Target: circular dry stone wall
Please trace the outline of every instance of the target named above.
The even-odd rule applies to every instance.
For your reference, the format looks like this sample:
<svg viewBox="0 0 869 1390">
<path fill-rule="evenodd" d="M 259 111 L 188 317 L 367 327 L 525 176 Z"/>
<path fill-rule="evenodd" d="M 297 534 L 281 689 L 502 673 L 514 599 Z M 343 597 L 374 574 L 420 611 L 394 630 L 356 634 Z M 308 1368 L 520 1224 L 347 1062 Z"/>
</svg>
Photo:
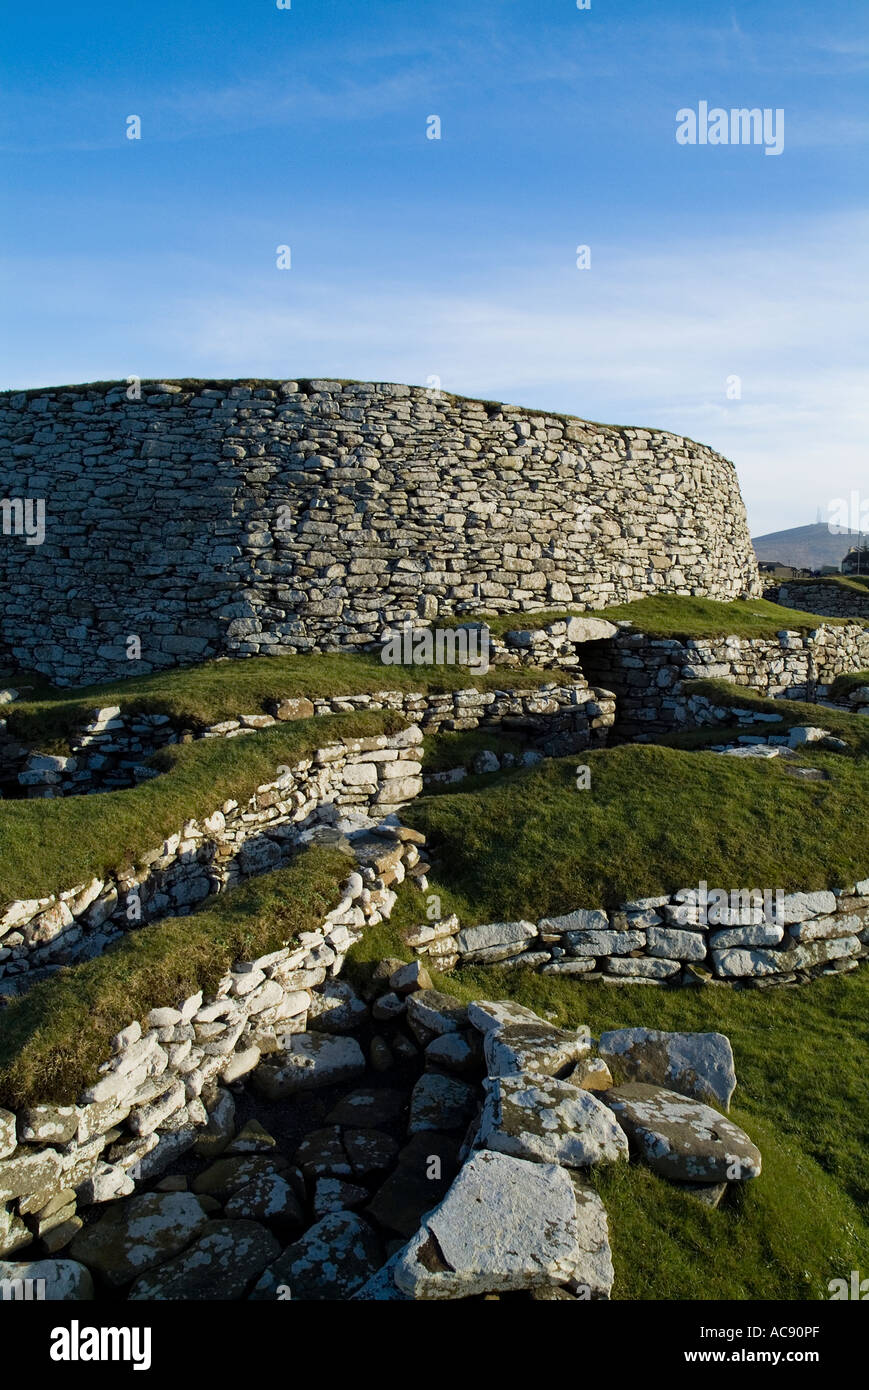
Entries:
<svg viewBox="0 0 869 1390">
<path fill-rule="evenodd" d="M 133 382 L 3 393 L 0 397 L 0 446 L 4 462 L 0 581 L 4 595 L 0 643 L 20 663 L 66 685 L 122 677 L 226 654 L 247 655 L 359 647 L 378 638 L 387 624 L 485 611 L 543 610 L 565 605 L 596 608 L 663 591 L 729 600 L 761 590 L 735 470 L 728 460 L 689 439 L 648 429 L 618 428 L 400 385 L 328 382 Z"/>
</svg>

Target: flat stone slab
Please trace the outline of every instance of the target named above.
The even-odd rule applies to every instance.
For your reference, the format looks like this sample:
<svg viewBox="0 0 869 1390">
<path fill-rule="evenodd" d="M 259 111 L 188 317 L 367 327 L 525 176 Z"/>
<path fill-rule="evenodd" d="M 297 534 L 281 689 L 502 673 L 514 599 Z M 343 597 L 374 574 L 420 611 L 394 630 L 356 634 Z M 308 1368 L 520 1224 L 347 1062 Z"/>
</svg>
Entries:
<svg viewBox="0 0 869 1390">
<path fill-rule="evenodd" d="M 566 636 L 568 641 L 574 643 L 580 643 L 588 641 L 597 641 L 614 637 L 620 631 L 614 624 L 601 618 L 580 616 L 568 619 Z"/>
<path fill-rule="evenodd" d="M 251 1083 L 256 1090 L 268 1099 L 282 1099 L 296 1094 L 361 1076 L 365 1070 L 365 1059 L 358 1042 L 354 1038 L 314 1032 L 288 1035 L 285 1046 L 279 1053 L 268 1055 L 279 1059 L 275 1062 L 263 1063 L 251 1075 Z"/>
<path fill-rule="evenodd" d="M 432 1072 L 422 1074 L 412 1091 L 408 1132 L 412 1134 L 421 1131 L 448 1131 L 465 1127 L 473 1117 L 479 1094 L 478 1089 L 457 1078 Z"/>
<path fill-rule="evenodd" d="M 521 920 L 509 922 L 496 922 L 463 929 L 456 936 L 458 949 L 468 963 L 494 961 L 517 954 L 525 950 L 528 942 L 537 936 L 536 923 Z"/>
<path fill-rule="evenodd" d="M 548 1077 L 529 1078 L 508 1076 L 490 1081 L 475 1145 L 532 1161 L 555 1163 L 576 1168 L 628 1158 L 628 1143 L 624 1132 L 609 1108 L 589 1092 L 567 1082 Z"/>
<path fill-rule="evenodd" d="M 568 932 L 591 931 L 608 931 L 610 926 L 608 915 L 603 909 L 591 909 L 579 908 L 570 913 L 541 919 L 538 923 L 538 929 L 541 935 L 550 935 L 557 936 Z"/>
<path fill-rule="evenodd" d="M 810 941 L 781 950 L 760 948 L 752 949 L 731 948 L 711 951 L 715 973 L 724 978 L 758 977 L 789 974 L 798 969 L 807 969 L 828 961 L 856 955 L 861 947 L 860 939 L 853 935 L 824 940 Z"/>
<path fill-rule="evenodd" d="M 191 1185 L 194 1193 L 212 1196 L 222 1203 L 234 1193 L 260 1177 L 285 1175 L 290 1166 L 280 1154 L 231 1157 L 218 1159 L 194 1179 Z"/>
<path fill-rule="evenodd" d="M 658 1086 L 635 1082 L 602 1093 L 601 1099 L 613 1110 L 631 1144 L 652 1169 L 667 1178 L 685 1182 L 713 1182 L 746 1180 L 759 1176 L 761 1169 L 761 1153 L 744 1132 L 710 1106 Z"/>
<path fill-rule="evenodd" d="M 577 1243 L 578 1251 L 576 1261 L 566 1287 L 577 1298 L 595 1301 L 609 1299 L 614 1281 L 614 1273 L 605 1206 L 598 1194 L 584 1183 L 578 1174 L 572 1173 L 576 1210 Z"/>
<path fill-rule="evenodd" d="M 731 1045 L 726 1036 L 718 1032 L 696 1033 L 667 1032 L 640 1028 L 631 1028 L 603 1032 L 598 1043 L 599 1056 L 607 1062 L 617 1082 L 642 1082 L 666 1087 L 683 1095 L 701 1100 L 718 1102 L 727 1110 L 737 1082 Z"/>
<path fill-rule="evenodd" d="M 208 1217 L 196 1197 L 188 1193 L 151 1193 L 126 1200 L 110 1207 L 97 1222 L 82 1229 L 70 1245 L 70 1256 L 102 1274 L 113 1286 L 120 1286 L 170 1259 L 197 1236 L 208 1222 Z"/>
<path fill-rule="evenodd" d="M 185 1250 L 138 1280 L 128 1295 L 129 1300 L 165 1300 L 198 1301 L 231 1300 L 241 1298 L 250 1284 L 281 1251 L 277 1240 L 262 1226 L 248 1220 L 211 1221 Z"/>
<path fill-rule="evenodd" d="M 484 1055 L 489 1076 L 494 1077 L 530 1073 L 541 1075 L 555 1075 L 587 1056 L 591 1050 L 590 1034 L 586 1031 L 572 1032 L 556 1028 L 537 1019 L 535 1023 L 510 1024 L 484 1034 Z"/>
<path fill-rule="evenodd" d="M 537 1024 L 541 1022 L 539 1016 L 530 1009 L 511 1000 L 474 1001 L 467 1006 L 468 1022 L 481 1033 L 495 1031 L 509 1024 Z"/>
<path fill-rule="evenodd" d="M 278 1221 L 301 1230 L 306 1222 L 304 1212 L 292 1187 L 285 1176 L 275 1171 L 260 1174 L 234 1192 L 225 1203 L 224 1212 L 229 1219 L 242 1218 L 249 1221 Z"/>
<path fill-rule="evenodd" d="M 312 1226 L 298 1241 L 291 1245 L 264 1272 L 250 1296 L 254 1300 L 274 1301 L 281 1286 L 288 1288 L 290 1298 L 295 1301 L 345 1300 L 367 1282 L 383 1263 L 384 1255 L 380 1242 L 370 1226 L 360 1216 L 344 1211 L 326 1216 Z"/>
<path fill-rule="evenodd" d="M 426 1218 L 393 1267 L 393 1280 L 400 1291 L 416 1299 L 456 1299 L 486 1293 L 565 1283 L 576 1274 L 579 1257 L 576 1197 L 567 1171 L 555 1165 L 529 1162 L 487 1150 L 475 1154 L 463 1167 L 445 1199 Z"/>
</svg>

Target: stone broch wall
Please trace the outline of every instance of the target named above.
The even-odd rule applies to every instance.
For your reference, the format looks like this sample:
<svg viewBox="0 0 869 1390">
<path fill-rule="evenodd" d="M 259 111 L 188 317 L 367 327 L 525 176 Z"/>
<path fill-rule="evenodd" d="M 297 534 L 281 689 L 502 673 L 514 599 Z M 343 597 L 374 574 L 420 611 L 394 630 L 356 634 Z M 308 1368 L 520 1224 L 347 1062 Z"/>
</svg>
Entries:
<svg viewBox="0 0 869 1390">
<path fill-rule="evenodd" d="M 20 663 L 68 684 L 122 677 L 226 653 L 240 655 L 358 646 L 379 637 L 385 624 L 460 612 L 604 606 L 663 591 L 728 600 L 761 590 L 735 471 L 728 461 L 701 445 L 673 434 L 607 426 L 431 393 L 407 386 L 315 381 L 304 383 L 145 384 L 140 401 L 128 401 L 124 384 L 0 394 L 1 496 L 45 500 L 45 540 L 31 545 L 21 534 L 0 535 L 0 581 L 4 594 L 0 639 Z M 127 639 L 141 640 L 141 660 L 128 660 Z"/>
</svg>

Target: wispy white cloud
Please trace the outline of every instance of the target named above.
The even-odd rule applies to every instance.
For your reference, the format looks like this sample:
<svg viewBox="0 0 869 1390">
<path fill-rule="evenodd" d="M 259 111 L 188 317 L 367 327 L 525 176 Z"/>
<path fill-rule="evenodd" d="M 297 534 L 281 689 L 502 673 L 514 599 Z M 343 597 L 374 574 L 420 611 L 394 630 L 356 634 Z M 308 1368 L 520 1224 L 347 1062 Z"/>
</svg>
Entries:
<svg viewBox="0 0 869 1390">
<path fill-rule="evenodd" d="M 424 383 L 435 374 L 447 390 L 575 413 L 587 418 L 664 427 L 708 442 L 736 461 L 756 533 L 810 520 L 831 498 L 867 484 L 865 444 L 869 430 L 869 384 L 866 315 L 869 275 L 864 253 L 869 215 L 856 215 L 791 223 L 785 232 L 698 245 L 690 238 L 656 251 L 641 243 L 594 248 L 592 270 L 578 271 L 566 255 L 563 271 L 528 271 L 518 248 L 500 247 L 497 262 L 427 286 L 425 279 L 345 272 L 337 247 L 332 278 L 238 270 L 234 276 L 199 262 L 144 258 L 133 277 L 125 263 L 68 263 L 56 277 L 18 262 L 10 278 L 27 288 L 27 309 L 36 338 L 28 354 L 19 343 L 7 374 L 15 385 L 126 376 L 336 376 Z M 727 400 L 727 378 L 740 377 L 742 399 Z M 86 326 L 90 349 L 77 350 L 74 327 Z M 57 336 L 38 336 L 43 317 Z"/>
</svg>

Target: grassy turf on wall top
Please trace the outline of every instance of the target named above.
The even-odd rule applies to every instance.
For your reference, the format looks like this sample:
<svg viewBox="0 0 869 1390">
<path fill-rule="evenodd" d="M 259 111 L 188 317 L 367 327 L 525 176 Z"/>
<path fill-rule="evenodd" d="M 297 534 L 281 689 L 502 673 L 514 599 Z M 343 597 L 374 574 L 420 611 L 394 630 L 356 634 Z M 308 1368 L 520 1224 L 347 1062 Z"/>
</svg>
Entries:
<svg viewBox="0 0 869 1390">
<path fill-rule="evenodd" d="M 824 617 L 785 607 L 759 598 L 726 603 L 710 599 L 663 595 L 647 597 L 634 602 L 597 610 L 561 609 L 542 612 L 524 612 L 494 615 L 476 614 L 472 621 L 484 622 L 495 636 L 516 629 L 541 629 L 556 621 L 562 621 L 574 616 L 597 617 L 612 622 L 630 621 L 635 630 L 656 638 L 695 639 L 729 636 L 773 639 L 783 630 L 806 633 L 822 625 L 837 625 L 856 620 Z M 452 624 L 471 621 L 468 617 L 442 620 Z"/>
<path fill-rule="evenodd" d="M 82 1088 L 95 1078 L 98 1065 L 110 1055 L 110 1038 L 131 1021 L 143 1019 L 152 1007 L 176 1006 L 201 989 L 207 995 L 236 960 L 256 959 L 321 926 L 325 914 L 335 906 L 352 865 L 346 856 L 332 848 L 312 847 L 301 853 L 288 866 L 212 899 L 204 909 L 185 917 L 167 919 L 127 934 L 116 948 L 95 959 L 63 970 L 0 1009 L 0 1103 L 16 1108 L 38 1101 L 74 1102 Z"/>
<path fill-rule="evenodd" d="M 12 899 L 41 897 L 137 863 L 142 854 L 160 846 L 163 840 L 180 829 L 185 820 L 209 814 L 229 799 L 244 802 L 260 785 L 276 780 L 278 767 L 304 760 L 317 748 L 339 740 L 395 732 L 408 724 L 402 715 L 389 711 L 362 711 L 276 725 L 247 738 L 202 740 L 163 748 L 150 762 L 164 774 L 130 789 L 97 794 L 46 799 L 0 801 L 0 906 Z"/>
</svg>

